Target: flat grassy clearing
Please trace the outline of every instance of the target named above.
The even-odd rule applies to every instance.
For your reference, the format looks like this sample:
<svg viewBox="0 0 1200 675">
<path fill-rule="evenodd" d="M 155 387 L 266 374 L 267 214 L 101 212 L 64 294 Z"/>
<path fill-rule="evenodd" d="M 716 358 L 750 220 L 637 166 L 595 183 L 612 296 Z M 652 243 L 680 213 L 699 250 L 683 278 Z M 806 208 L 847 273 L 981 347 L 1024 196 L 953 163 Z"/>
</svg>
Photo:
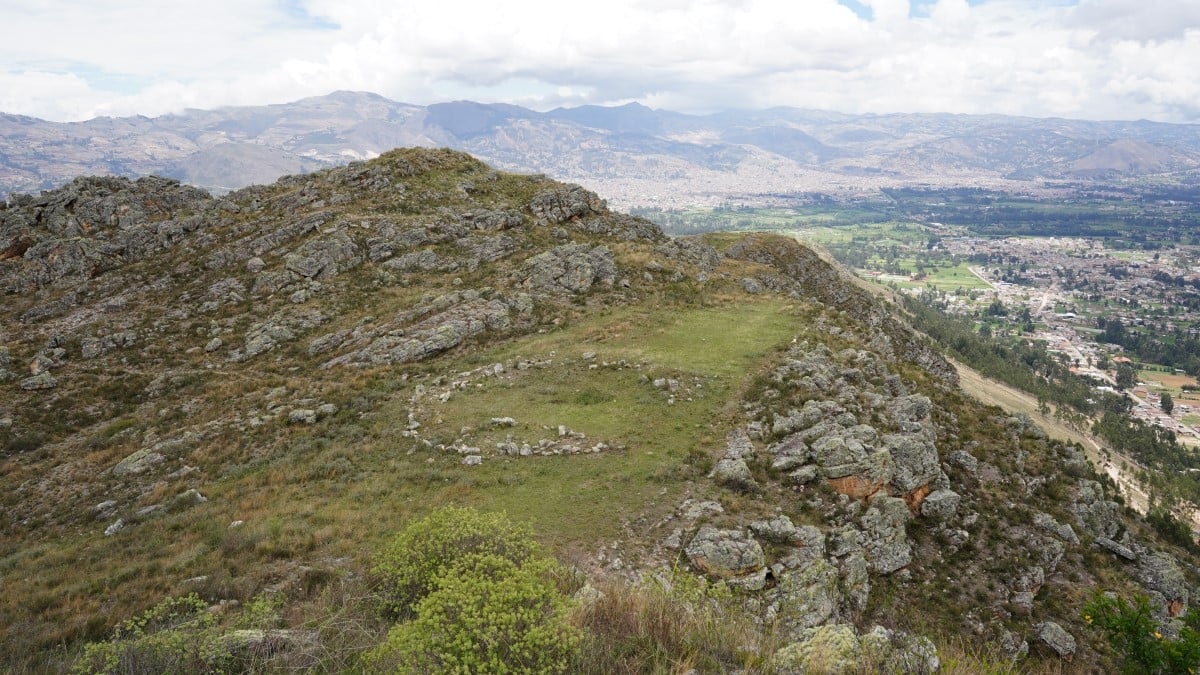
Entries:
<svg viewBox="0 0 1200 675">
<path fill-rule="evenodd" d="M 1184 374 L 1177 374 L 1154 370 L 1140 370 L 1137 375 L 1141 381 L 1149 383 L 1156 383 L 1175 394 L 1182 391 L 1181 387 L 1184 385 L 1197 386 L 1198 382 L 1196 378 L 1192 376 Z"/>
<path fill-rule="evenodd" d="M 967 263 L 962 263 L 951 267 L 938 267 L 927 273 L 926 279 L 909 282 L 902 282 L 898 284 L 901 288 L 920 288 L 931 287 L 937 290 L 952 291 L 956 289 L 969 290 L 977 289 L 981 290 L 991 288 L 976 275 L 970 271 Z M 907 260 L 900 265 L 908 269 L 915 269 L 915 265 Z"/>
</svg>

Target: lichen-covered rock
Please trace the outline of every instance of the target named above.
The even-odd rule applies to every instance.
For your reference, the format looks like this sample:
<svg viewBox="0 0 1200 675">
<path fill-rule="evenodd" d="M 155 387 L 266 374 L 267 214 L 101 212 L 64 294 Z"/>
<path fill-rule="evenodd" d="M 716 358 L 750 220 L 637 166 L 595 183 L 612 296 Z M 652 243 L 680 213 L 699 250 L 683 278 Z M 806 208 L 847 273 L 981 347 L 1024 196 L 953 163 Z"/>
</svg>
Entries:
<svg viewBox="0 0 1200 675">
<path fill-rule="evenodd" d="M 1177 562 L 1168 554 L 1161 552 L 1152 552 L 1141 557 L 1134 575 L 1144 587 L 1162 595 L 1166 603 L 1165 610 L 1170 617 L 1180 616 L 1187 610 L 1189 598 L 1188 586 L 1182 571 Z"/>
<path fill-rule="evenodd" d="M 871 500 L 870 506 L 860 519 L 863 530 L 865 555 L 873 570 L 882 574 L 890 574 L 908 565 L 912 559 L 911 544 L 907 538 L 905 526 L 911 514 L 904 500 L 882 495 L 878 495 Z"/>
<path fill-rule="evenodd" d="M 685 552 L 693 565 L 701 571 L 716 577 L 723 578 L 741 577 L 765 567 L 765 557 L 762 547 L 755 539 L 739 529 L 719 529 L 709 526 L 703 526 L 687 546 Z"/>
<path fill-rule="evenodd" d="M 530 210 L 534 217 L 550 224 L 558 224 L 577 218 L 605 213 L 607 208 L 603 200 L 593 193 L 576 184 L 566 184 L 559 188 L 541 192 L 534 196 L 529 205 Z"/>
<path fill-rule="evenodd" d="M 574 294 L 585 293 L 597 284 L 611 288 L 616 279 L 616 267 L 612 251 L 606 246 L 591 247 L 585 244 L 565 244 L 527 259 L 515 282 L 535 292 L 557 294 Z"/>
<path fill-rule="evenodd" d="M 166 459 L 163 455 L 148 448 L 139 450 L 125 457 L 112 468 L 111 472 L 118 476 L 143 473 Z"/>
<path fill-rule="evenodd" d="M 799 541 L 800 533 L 787 515 L 780 515 L 770 519 L 750 522 L 750 529 L 757 536 L 770 542 L 782 544 L 793 544 Z"/>
<path fill-rule="evenodd" d="M 750 469 L 745 460 L 741 458 L 723 458 L 717 462 L 712 471 L 710 477 L 718 484 L 731 489 L 740 490 L 753 490 L 757 485 Z"/>
<path fill-rule="evenodd" d="M 767 621 L 772 623 L 790 639 L 799 639 L 804 630 L 828 622 L 837 612 L 840 595 L 838 586 L 839 576 L 837 568 L 821 558 L 802 568 L 784 571 L 777 580 L 777 585 L 767 593 Z"/>
<path fill-rule="evenodd" d="M 956 515 L 958 506 L 962 497 L 954 491 L 942 489 L 931 492 L 923 501 L 920 509 L 922 515 L 936 521 L 943 522 L 953 519 Z"/>
<path fill-rule="evenodd" d="M 1039 512 L 1034 515 L 1033 524 L 1044 531 L 1053 534 L 1063 541 L 1071 544 L 1078 545 L 1080 541 L 1074 530 L 1070 525 L 1059 522 L 1047 513 Z"/>
<path fill-rule="evenodd" d="M 1076 652 L 1076 642 L 1073 636 L 1063 629 L 1058 623 L 1051 621 L 1039 623 L 1035 626 L 1035 636 L 1064 660 L 1070 661 Z"/>
<path fill-rule="evenodd" d="M 57 379 L 48 371 L 44 371 L 20 381 L 20 389 L 28 391 L 46 390 L 55 388 L 58 383 Z"/>
<path fill-rule="evenodd" d="M 802 632 L 798 640 L 778 650 L 771 659 L 771 665 L 779 675 L 804 675 L 814 673 L 834 675 L 859 671 L 860 644 L 853 624 L 830 624 L 810 628 Z"/>
<path fill-rule="evenodd" d="M 502 332 L 513 327 L 515 319 L 530 312 L 533 306 L 519 297 L 511 300 L 498 297 L 487 299 L 474 290 L 438 298 L 428 305 L 413 311 L 414 316 L 430 315 L 402 330 L 398 325 L 360 335 L 359 342 L 369 340 L 369 344 L 326 362 L 321 366 L 325 368 L 342 365 L 372 365 L 421 361 L 456 347 L 465 341 L 488 332 Z M 398 323 L 402 326 L 407 324 L 403 317 Z M 328 349 L 329 345 L 321 344 L 321 349 Z"/>
<path fill-rule="evenodd" d="M 710 272 L 720 264 L 721 256 L 715 249 L 698 238 L 690 237 L 680 237 L 671 239 L 655 248 L 655 252 L 666 257 L 698 267 L 702 270 Z"/>
<path fill-rule="evenodd" d="M 935 644 L 928 637 L 911 635 L 903 632 L 890 630 L 881 626 L 875 626 L 872 630 L 860 636 L 861 662 L 862 667 L 873 667 L 891 673 L 922 675 L 937 672 L 940 667 L 940 661 Z"/>
<path fill-rule="evenodd" d="M 893 476 L 891 483 L 899 492 L 906 493 L 935 482 L 941 473 L 937 450 L 933 443 L 922 435 L 910 434 L 887 434 L 882 439 L 883 446 L 891 453 L 893 468 Z"/>
<path fill-rule="evenodd" d="M 1077 499 L 1074 506 L 1078 524 L 1084 532 L 1093 537 L 1104 537 L 1115 540 L 1124 529 L 1121 520 L 1122 507 L 1114 501 L 1105 500 L 1102 486 L 1093 480 L 1080 479 Z"/>
<path fill-rule="evenodd" d="M 310 409 L 292 409 L 288 415 L 288 422 L 291 424 L 304 424 L 308 425 L 317 423 L 317 411 Z"/>
</svg>

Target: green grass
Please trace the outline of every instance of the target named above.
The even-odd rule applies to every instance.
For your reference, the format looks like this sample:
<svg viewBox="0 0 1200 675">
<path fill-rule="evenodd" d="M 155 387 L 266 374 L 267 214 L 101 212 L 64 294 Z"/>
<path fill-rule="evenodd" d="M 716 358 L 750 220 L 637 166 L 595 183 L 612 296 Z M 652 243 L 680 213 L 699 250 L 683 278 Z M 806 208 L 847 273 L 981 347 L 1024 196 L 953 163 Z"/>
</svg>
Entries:
<svg viewBox="0 0 1200 675">
<path fill-rule="evenodd" d="M 901 287 L 923 287 L 930 286 L 938 290 L 949 291 L 960 288 L 964 290 L 981 289 L 986 289 L 990 287 L 977 276 L 969 270 L 967 263 L 961 263 L 952 267 L 940 267 L 928 274 L 927 278 L 907 284 L 900 284 Z"/>
<path fill-rule="evenodd" d="M 676 492 L 672 478 L 684 475 L 689 452 L 696 448 L 714 449 L 729 422 L 724 406 L 762 360 L 797 333 L 797 313 L 776 300 L 719 307 L 658 312 L 619 310 L 570 328 L 472 357 L 482 363 L 515 359 L 550 359 L 551 366 L 510 373 L 512 379 L 488 380 L 455 395 L 437 411 L 441 420 L 424 431 L 448 440 L 465 426 L 474 428 L 466 442 L 489 451 L 511 434 L 515 441 L 536 445 L 540 439 L 556 439 L 559 424 L 588 437 L 578 442 L 588 448 L 600 441 L 626 449 L 576 456 L 487 458 L 482 466 L 453 470 L 469 474 L 474 487 L 447 489 L 431 497 L 436 500 L 460 500 L 486 508 L 504 509 L 516 518 L 533 520 L 545 541 L 579 543 L 620 536 L 623 519 L 646 508 L 669 509 L 675 505 L 661 491 Z M 669 392 L 652 386 L 654 378 L 673 378 L 681 383 L 673 404 L 668 402 Z M 517 426 L 507 429 L 491 429 L 491 417 L 515 417 Z M 400 401 L 380 414 L 396 419 L 408 411 Z M 589 365 L 623 360 L 630 365 L 621 369 Z M 585 351 L 596 351 L 596 359 L 585 363 L 579 356 Z"/>
</svg>

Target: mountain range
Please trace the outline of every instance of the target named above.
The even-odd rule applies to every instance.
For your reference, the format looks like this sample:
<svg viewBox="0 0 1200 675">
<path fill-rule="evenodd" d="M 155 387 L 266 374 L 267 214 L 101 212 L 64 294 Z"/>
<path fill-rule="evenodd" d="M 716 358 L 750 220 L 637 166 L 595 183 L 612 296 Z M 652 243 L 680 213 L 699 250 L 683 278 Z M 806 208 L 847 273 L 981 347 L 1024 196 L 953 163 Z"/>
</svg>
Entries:
<svg viewBox="0 0 1200 675">
<path fill-rule="evenodd" d="M 219 193 L 293 174 L 368 159 L 399 146 L 446 147 L 467 151 L 502 169 L 544 173 L 558 179 L 577 182 L 606 195 L 617 206 L 679 206 L 769 202 L 773 196 L 809 192 L 854 196 L 897 185 L 962 185 L 1000 187 L 1020 192 L 1037 191 L 1050 182 L 1150 178 L 1175 182 L 1200 181 L 1200 126 L 1147 122 L 1105 122 L 984 115 L 918 114 L 857 115 L 793 108 L 695 115 L 651 109 L 636 103 L 615 107 L 585 106 L 540 112 L 513 105 L 460 101 L 421 106 L 400 103 L 369 93 L 342 91 L 285 104 L 188 111 L 159 117 L 100 118 L 78 123 L 59 123 L 0 113 L 0 195 L 54 188 L 80 175 L 165 176 Z"/>
</svg>

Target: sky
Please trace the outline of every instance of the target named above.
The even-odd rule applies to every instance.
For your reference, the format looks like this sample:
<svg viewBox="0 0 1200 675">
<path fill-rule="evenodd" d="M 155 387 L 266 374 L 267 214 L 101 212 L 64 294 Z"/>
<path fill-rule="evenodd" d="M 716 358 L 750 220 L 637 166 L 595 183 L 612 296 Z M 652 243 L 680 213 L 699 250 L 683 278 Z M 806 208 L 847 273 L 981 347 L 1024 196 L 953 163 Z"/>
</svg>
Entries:
<svg viewBox="0 0 1200 675">
<path fill-rule="evenodd" d="M 459 99 L 512 103 L 540 110 L 586 104 L 617 105 L 634 101 L 653 107 L 695 113 L 784 105 L 854 113 L 939 112 L 1200 123 L 1200 0 L 608 0 L 600 3 L 569 0 L 203 0 L 0 0 L 0 111 L 58 121 L 78 121 L 98 116 L 159 115 L 195 108 L 281 103 L 340 90 L 368 91 L 417 105 Z"/>
</svg>

